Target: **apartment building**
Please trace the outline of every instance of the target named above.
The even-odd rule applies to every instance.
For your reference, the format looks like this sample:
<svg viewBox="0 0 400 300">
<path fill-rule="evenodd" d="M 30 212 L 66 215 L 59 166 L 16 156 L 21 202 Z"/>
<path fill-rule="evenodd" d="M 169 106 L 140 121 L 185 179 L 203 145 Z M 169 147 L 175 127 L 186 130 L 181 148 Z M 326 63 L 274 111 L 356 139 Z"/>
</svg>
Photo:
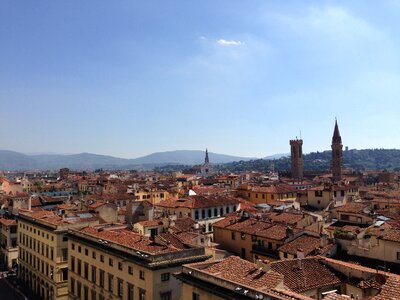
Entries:
<svg viewBox="0 0 400 300">
<path fill-rule="evenodd" d="M 124 299 L 131 300 L 136 299 L 143 300 L 147 299 L 174 300 L 180 299 L 180 282 L 172 274 L 181 270 L 182 264 L 203 261 L 210 257 L 205 254 L 203 247 L 192 247 L 184 244 L 171 234 L 166 233 L 154 238 L 149 238 L 127 229 L 125 226 L 107 224 L 70 231 L 68 248 L 70 253 L 69 270 L 69 293 L 70 299 Z"/>
<path fill-rule="evenodd" d="M 98 219 L 91 214 L 79 214 L 67 217 L 59 215 L 52 211 L 20 211 L 18 222 L 18 227 L 19 269 L 18 276 L 33 292 L 43 299 L 51 299 L 64 300 L 68 299 L 68 239 L 66 234 L 70 228 L 78 228 L 98 224 Z"/>
<path fill-rule="evenodd" d="M 296 201 L 297 197 L 297 190 L 291 186 L 284 184 L 279 185 L 265 186 L 250 186 L 244 185 L 238 188 L 236 192 L 240 196 L 250 201 L 255 204 L 266 204 L 280 205 L 283 203 L 292 202 Z"/>
<path fill-rule="evenodd" d="M 213 224 L 221 220 L 227 214 L 235 212 L 239 209 L 240 199 L 229 196 L 222 196 L 212 195 L 208 196 L 192 195 L 184 198 L 167 200 L 163 201 L 156 205 L 156 208 L 164 214 L 172 215 L 176 215 L 177 218 L 190 217 L 199 224 L 202 229 L 203 233 L 211 234 L 213 231 Z"/>
</svg>

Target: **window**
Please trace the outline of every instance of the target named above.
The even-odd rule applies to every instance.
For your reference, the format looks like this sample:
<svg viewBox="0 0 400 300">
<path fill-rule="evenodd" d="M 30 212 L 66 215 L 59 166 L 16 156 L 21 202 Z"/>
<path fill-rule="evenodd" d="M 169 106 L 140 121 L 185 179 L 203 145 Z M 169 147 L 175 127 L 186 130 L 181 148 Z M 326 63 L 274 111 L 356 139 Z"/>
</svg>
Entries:
<svg viewBox="0 0 400 300">
<path fill-rule="evenodd" d="M 74 273 L 75 271 L 75 257 L 71 256 L 71 269 Z"/>
<path fill-rule="evenodd" d="M 223 208 L 221 206 L 220 211 L 220 216 L 223 216 Z"/>
<path fill-rule="evenodd" d="M 161 276 L 161 280 L 162 282 L 169 281 L 170 279 L 170 273 L 162 273 Z"/>
<path fill-rule="evenodd" d="M 128 283 L 127 286 L 128 300 L 134 300 L 134 286 L 132 284 Z"/>
<path fill-rule="evenodd" d="M 100 287 L 104 288 L 102 287 L 104 287 L 105 274 L 104 270 L 101 270 L 100 268 L 99 273 L 99 277 L 100 281 L 99 283 Z"/>
<path fill-rule="evenodd" d="M 92 253 L 92 258 L 95 259 L 96 259 L 96 253 L 94 250 Z"/>
<path fill-rule="evenodd" d="M 81 246 L 78 246 L 78 252 L 81 253 Z"/>
<path fill-rule="evenodd" d="M 109 258 L 109 266 L 113 266 L 113 259 Z"/>
<path fill-rule="evenodd" d="M 67 240 L 68 242 L 68 238 L 65 236 L 64 235 L 62 241 L 66 242 Z"/>
<path fill-rule="evenodd" d="M 77 269 L 78 271 L 77 270 L 78 275 L 81 275 L 81 261 L 79 258 L 77 261 Z"/>
<path fill-rule="evenodd" d="M 97 297 L 96 292 L 96 291 L 92 289 L 91 292 L 91 298 L 92 300 L 96 300 L 96 295 Z"/>
<path fill-rule="evenodd" d="M 196 220 L 199 219 L 199 212 L 197 209 L 195 212 L 195 218 Z"/>
<path fill-rule="evenodd" d="M 118 268 L 119 270 L 123 270 L 123 267 L 122 262 L 118 262 Z"/>
<path fill-rule="evenodd" d="M 89 279 L 89 266 L 87 262 L 85 262 L 84 265 L 84 277 L 85 279 Z"/>
<path fill-rule="evenodd" d="M 244 259 L 246 258 L 246 249 L 245 248 L 241 248 L 241 258 Z"/>
<path fill-rule="evenodd" d="M 211 218 L 212 216 L 212 210 L 210 209 L 208 209 L 208 218 Z"/>
<path fill-rule="evenodd" d="M 95 266 L 91 266 L 91 281 L 94 283 L 96 283 L 96 276 L 97 270 Z"/>
<path fill-rule="evenodd" d="M 128 266 L 128 273 L 131 275 L 133 275 L 133 267 L 132 266 Z"/>
<path fill-rule="evenodd" d="M 103 262 L 104 262 L 104 256 L 102 255 L 100 255 L 100 261 Z"/>
<path fill-rule="evenodd" d="M 140 270 L 139 275 L 140 279 L 145 280 L 145 272 L 142 270 Z"/>
<path fill-rule="evenodd" d="M 113 292 L 113 275 L 109 273 L 108 274 L 108 290 L 111 292 Z"/>
<path fill-rule="evenodd" d="M 63 261 L 67 261 L 68 259 L 68 248 L 63 248 L 62 251 L 62 259 Z"/>
<path fill-rule="evenodd" d="M 235 240 L 235 232 L 231 232 L 231 239 L 234 240 Z"/>
<path fill-rule="evenodd" d="M 204 209 L 202 211 L 202 219 L 205 219 L 206 215 L 206 213 Z"/>
<path fill-rule="evenodd" d="M 123 280 L 119 278 L 117 279 L 118 283 L 118 295 L 119 297 L 123 297 Z"/>
<path fill-rule="evenodd" d="M 322 197 L 323 192 L 321 191 L 315 191 L 315 197 Z"/>
<path fill-rule="evenodd" d="M 62 270 L 61 268 L 61 273 L 62 281 L 67 281 L 68 279 L 68 268 L 63 268 Z"/>
<path fill-rule="evenodd" d="M 397 260 L 400 260 L 400 252 L 397 252 Z"/>
<path fill-rule="evenodd" d="M 77 281 L 77 295 L 80 299 L 81 295 L 81 282 Z"/>
<path fill-rule="evenodd" d="M 89 251 L 87 250 L 89 249 L 85 248 L 85 255 L 88 256 Z"/>
<path fill-rule="evenodd" d="M 71 293 L 74 294 L 75 294 L 75 279 L 71 277 L 70 281 L 71 287 Z"/>
<path fill-rule="evenodd" d="M 218 209 L 216 208 L 214 208 L 214 216 L 218 216 Z"/>
<path fill-rule="evenodd" d="M 194 292 L 192 294 L 192 300 L 200 300 L 200 295 Z"/>
<path fill-rule="evenodd" d="M 138 288 L 139 296 L 139 300 L 145 300 L 145 293 L 146 291 L 144 289 Z"/>
<path fill-rule="evenodd" d="M 84 286 L 84 300 L 89 300 L 88 293 L 88 287 L 86 286 Z"/>
<path fill-rule="evenodd" d="M 173 299 L 171 297 L 171 291 L 167 291 L 169 292 L 164 292 L 160 293 L 160 299 L 163 300 L 169 300 Z"/>
</svg>

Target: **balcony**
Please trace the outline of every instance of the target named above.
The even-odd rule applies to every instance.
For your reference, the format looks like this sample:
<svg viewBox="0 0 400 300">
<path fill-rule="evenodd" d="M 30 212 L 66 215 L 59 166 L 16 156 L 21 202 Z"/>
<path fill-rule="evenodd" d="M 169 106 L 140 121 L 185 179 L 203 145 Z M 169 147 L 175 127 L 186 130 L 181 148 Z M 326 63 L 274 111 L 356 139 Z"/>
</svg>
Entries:
<svg viewBox="0 0 400 300">
<path fill-rule="evenodd" d="M 274 258 L 279 258 L 279 252 L 276 250 L 271 249 L 264 246 L 258 245 L 252 245 L 252 252 L 258 254 L 269 257 Z"/>
</svg>

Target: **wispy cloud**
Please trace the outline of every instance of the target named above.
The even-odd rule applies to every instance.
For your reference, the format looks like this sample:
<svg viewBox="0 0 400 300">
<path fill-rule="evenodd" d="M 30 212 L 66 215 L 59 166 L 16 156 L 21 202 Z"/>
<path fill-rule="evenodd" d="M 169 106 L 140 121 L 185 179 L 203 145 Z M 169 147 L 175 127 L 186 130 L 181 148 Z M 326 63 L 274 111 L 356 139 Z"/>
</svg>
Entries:
<svg viewBox="0 0 400 300">
<path fill-rule="evenodd" d="M 236 40 L 231 40 L 219 39 L 217 42 L 217 44 L 227 46 L 238 46 L 244 44 L 240 41 Z"/>
</svg>

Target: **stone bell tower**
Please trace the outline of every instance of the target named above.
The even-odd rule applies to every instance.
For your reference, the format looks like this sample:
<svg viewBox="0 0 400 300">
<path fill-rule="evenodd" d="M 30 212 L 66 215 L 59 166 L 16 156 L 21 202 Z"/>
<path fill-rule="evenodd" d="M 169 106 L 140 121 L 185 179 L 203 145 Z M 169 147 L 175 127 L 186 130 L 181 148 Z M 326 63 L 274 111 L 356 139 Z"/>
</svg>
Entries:
<svg viewBox="0 0 400 300">
<path fill-rule="evenodd" d="M 293 179 L 298 179 L 302 180 L 303 178 L 303 172 L 304 168 L 303 163 L 302 149 L 303 141 L 302 139 L 297 139 L 297 138 L 294 140 L 290 140 L 291 152 L 291 174 Z"/>
<path fill-rule="evenodd" d="M 331 147 L 332 151 L 332 167 L 331 165 L 332 171 L 332 178 L 333 182 L 336 182 L 341 180 L 342 173 L 343 153 L 342 149 L 343 149 L 342 141 L 339 130 L 337 122 L 337 120 L 335 120 L 335 126 L 333 135 L 332 139 L 332 143 Z"/>
</svg>

